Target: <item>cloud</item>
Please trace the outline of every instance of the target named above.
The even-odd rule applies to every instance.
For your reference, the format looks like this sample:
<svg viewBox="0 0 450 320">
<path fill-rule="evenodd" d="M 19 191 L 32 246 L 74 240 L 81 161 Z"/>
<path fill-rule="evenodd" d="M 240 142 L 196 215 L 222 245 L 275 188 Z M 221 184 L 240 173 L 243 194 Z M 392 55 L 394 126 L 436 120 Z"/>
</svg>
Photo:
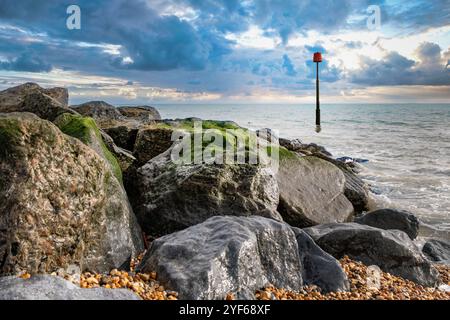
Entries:
<svg viewBox="0 0 450 320">
<path fill-rule="evenodd" d="M 64 4 L 59 1 L 52 0 L 38 3 L 30 0 L 19 1 L 2 0 L 0 7 L 0 19 L 11 22 L 26 28 L 38 30 L 47 34 L 52 38 L 91 43 L 106 43 L 120 46 L 119 51 L 120 55 L 113 60 L 113 66 L 120 68 L 136 69 L 145 71 L 154 70 L 167 70 L 179 68 L 194 70 L 204 69 L 210 61 L 213 61 L 230 52 L 231 41 L 227 40 L 219 33 L 209 32 L 204 29 L 195 29 L 192 24 L 174 15 L 159 15 L 151 6 L 151 2 L 140 0 L 130 1 L 122 0 L 100 1 L 82 0 L 74 2 L 81 7 L 82 21 L 81 30 L 68 30 L 65 26 L 66 13 Z M 128 56 L 132 62 L 125 63 Z"/>
<path fill-rule="evenodd" d="M 448 0 L 435 0 L 431 1 L 415 0 L 410 0 L 407 5 L 401 2 L 395 3 L 388 7 L 389 15 L 385 20 L 398 28 L 407 29 L 413 33 L 424 31 L 428 29 L 448 25 L 450 17 L 450 6 Z"/>
<path fill-rule="evenodd" d="M 53 69 L 51 65 L 43 61 L 40 57 L 36 56 L 31 53 L 23 53 L 16 58 L 9 61 L 0 61 L 0 69 L 7 70 L 29 72 L 49 72 Z"/>
<path fill-rule="evenodd" d="M 363 47 L 363 43 L 360 41 L 346 41 L 348 42 L 344 42 L 346 43 L 344 44 L 346 48 L 351 49 L 361 49 Z"/>
<path fill-rule="evenodd" d="M 331 30 L 345 23 L 346 19 L 350 13 L 350 7 L 347 1 L 341 1 L 325 0 L 320 2 L 309 0 L 302 1 L 294 0 L 273 1 L 265 0 L 255 1 L 254 17 L 255 22 L 265 30 L 275 30 L 282 40 L 286 44 L 290 36 L 295 32 L 301 31 L 305 32 L 309 29 L 313 29 L 323 31 Z M 332 15 L 323 13 L 329 11 L 334 13 Z"/>
<path fill-rule="evenodd" d="M 282 66 L 287 76 L 296 76 L 297 74 L 295 67 L 292 62 L 288 55 L 284 54 L 286 55 L 283 55 L 283 62 Z"/>
<path fill-rule="evenodd" d="M 427 42 L 420 45 L 416 51 L 418 61 L 409 59 L 395 52 L 390 52 L 381 60 L 376 60 L 365 57 L 361 57 L 361 68 L 350 75 L 351 82 L 358 84 L 374 86 L 384 86 L 389 85 L 393 86 L 406 85 L 428 85 L 435 86 L 450 85 L 450 70 L 446 69 L 445 65 L 447 62 L 441 54 L 441 49 L 437 44 Z"/>
<path fill-rule="evenodd" d="M 440 66 L 441 64 L 441 50 L 440 46 L 434 43 L 427 42 L 423 42 L 416 50 L 416 54 L 420 60 L 422 65 L 433 66 Z"/>
<path fill-rule="evenodd" d="M 323 54 L 327 53 L 327 51 L 323 46 L 319 44 L 316 44 L 313 46 L 306 45 L 305 48 L 307 50 L 311 53 L 320 52 Z"/>
</svg>

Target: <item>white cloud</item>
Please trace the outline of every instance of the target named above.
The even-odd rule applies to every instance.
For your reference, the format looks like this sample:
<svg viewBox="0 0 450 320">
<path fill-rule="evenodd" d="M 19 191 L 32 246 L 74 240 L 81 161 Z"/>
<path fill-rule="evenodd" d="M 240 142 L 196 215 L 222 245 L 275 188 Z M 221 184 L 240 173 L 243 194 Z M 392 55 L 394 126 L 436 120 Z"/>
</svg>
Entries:
<svg viewBox="0 0 450 320">
<path fill-rule="evenodd" d="M 257 26 L 253 24 L 247 31 L 239 34 L 229 33 L 225 36 L 226 39 L 231 40 L 236 42 L 238 48 L 250 48 L 267 50 L 274 49 L 281 43 L 281 38 L 277 37 L 269 37 L 264 34 L 264 31 Z"/>
</svg>

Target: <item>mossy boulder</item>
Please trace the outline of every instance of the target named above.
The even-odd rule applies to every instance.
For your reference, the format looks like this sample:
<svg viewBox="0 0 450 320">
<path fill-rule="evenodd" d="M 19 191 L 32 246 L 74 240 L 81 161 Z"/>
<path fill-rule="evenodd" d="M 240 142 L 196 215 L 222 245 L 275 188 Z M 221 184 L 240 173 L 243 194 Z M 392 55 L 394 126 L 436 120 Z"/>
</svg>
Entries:
<svg viewBox="0 0 450 320">
<path fill-rule="evenodd" d="M 191 152 L 193 156 L 195 152 L 202 153 L 207 146 L 211 144 L 215 140 L 211 136 L 205 137 L 209 133 L 213 133 L 221 138 L 222 142 L 221 149 L 226 150 L 226 148 L 231 148 L 235 154 L 239 139 L 243 141 L 243 147 L 248 154 L 251 145 L 256 145 L 257 136 L 246 129 L 239 126 L 235 123 L 230 121 L 202 120 L 197 118 L 186 118 L 188 119 L 163 120 L 151 125 L 146 126 L 138 131 L 136 137 L 133 149 L 134 155 L 137 159 L 136 163 L 138 167 L 143 165 L 150 160 L 169 149 L 179 138 L 184 133 L 189 134 L 192 140 L 191 143 L 192 147 Z M 195 134 L 202 134 L 202 144 L 198 145 L 194 145 Z M 266 150 L 270 153 L 270 149 Z"/>
<path fill-rule="evenodd" d="M 30 113 L 0 114 L 0 139 L 2 144 L 0 158 L 0 274 L 15 274 L 26 271 L 32 273 L 47 273 L 76 264 L 83 270 L 102 272 L 117 268 L 128 262 L 130 258 L 143 250 L 141 232 L 122 186 L 114 176 L 107 162 L 94 151 L 79 140 L 62 133 L 55 125 Z"/>
<path fill-rule="evenodd" d="M 89 117 L 83 117 L 83 116 L 66 113 L 58 117 L 54 122 L 60 129 L 64 133 L 78 139 L 96 151 L 100 156 L 106 160 L 118 180 L 122 182 L 122 172 L 121 167 L 117 159 L 107 147 L 103 140 L 101 133 L 94 119 Z"/>
</svg>

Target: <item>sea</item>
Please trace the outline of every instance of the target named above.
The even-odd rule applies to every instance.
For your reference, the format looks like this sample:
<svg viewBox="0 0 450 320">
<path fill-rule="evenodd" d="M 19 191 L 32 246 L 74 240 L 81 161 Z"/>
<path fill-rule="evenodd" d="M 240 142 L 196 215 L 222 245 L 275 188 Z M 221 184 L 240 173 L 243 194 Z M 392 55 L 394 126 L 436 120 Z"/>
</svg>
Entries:
<svg viewBox="0 0 450 320">
<path fill-rule="evenodd" d="M 299 139 L 304 143 L 316 143 L 322 145 L 337 158 L 345 156 L 370 160 L 361 165 L 361 176 L 371 188 L 372 206 L 404 209 L 416 214 L 422 222 L 421 237 L 425 239 L 431 237 L 450 239 L 450 104 L 321 104 L 321 132 L 317 134 L 315 123 L 315 105 L 272 105 L 230 104 L 170 105 L 155 105 L 160 112 L 162 117 L 168 119 L 195 117 L 211 120 L 230 120 L 250 129 L 270 128 L 278 131 L 281 138 Z"/>
</svg>

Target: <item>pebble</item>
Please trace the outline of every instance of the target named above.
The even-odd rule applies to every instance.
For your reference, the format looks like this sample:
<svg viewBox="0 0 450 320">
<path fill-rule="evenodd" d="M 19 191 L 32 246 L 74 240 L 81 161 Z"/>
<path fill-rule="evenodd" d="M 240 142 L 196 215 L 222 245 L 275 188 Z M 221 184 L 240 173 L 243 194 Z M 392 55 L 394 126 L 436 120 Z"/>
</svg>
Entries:
<svg viewBox="0 0 450 320">
<path fill-rule="evenodd" d="M 172 291 L 168 291 L 156 281 L 157 275 L 155 271 L 148 274 L 134 272 L 135 268 L 144 255 L 141 255 L 132 261 L 130 271 L 128 272 L 115 269 L 111 270 L 108 274 L 94 274 L 87 272 L 82 274 L 80 280 L 80 287 L 87 288 L 104 287 L 110 289 L 128 288 L 145 300 L 177 300 L 178 293 Z"/>
</svg>

